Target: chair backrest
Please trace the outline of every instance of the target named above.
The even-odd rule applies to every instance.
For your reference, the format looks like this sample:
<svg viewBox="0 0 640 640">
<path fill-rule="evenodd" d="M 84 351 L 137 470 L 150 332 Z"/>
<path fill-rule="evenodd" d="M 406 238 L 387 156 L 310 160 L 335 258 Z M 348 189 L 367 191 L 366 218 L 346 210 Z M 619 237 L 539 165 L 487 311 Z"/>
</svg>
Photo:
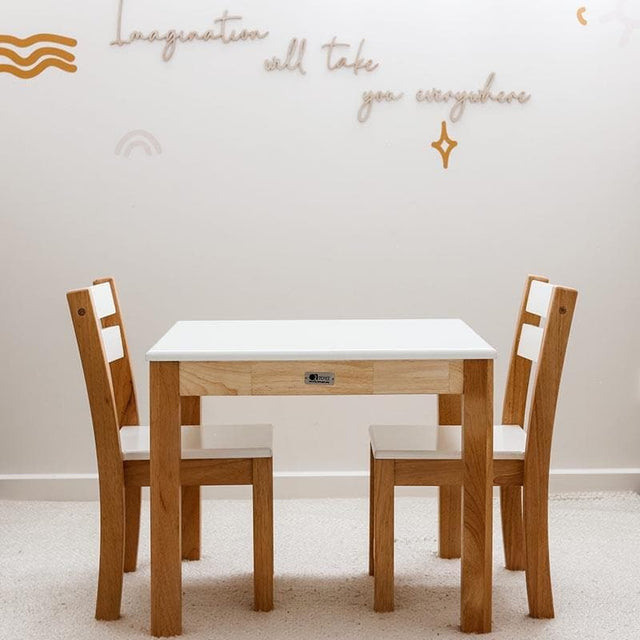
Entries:
<svg viewBox="0 0 640 640">
<path fill-rule="evenodd" d="M 90 289 L 94 298 L 102 294 L 105 303 L 109 305 L 108 310 L 113 312 L 100 316 L 103 328 L 119 327 L 123 353 L 123 357 L 110 360 L 110 366 L 116 402 L 119 426 L 138 425 L 139 421 L 135 384 L 131 366 L 128 345 L 116 287 L 113 277 L 94 280 L 93 285 Z M 109 292 L 112 296 L 109 301 Z"/>
<path fill-rule="evenodd" d="M 537 276 L 529 276 L 526 282 L 515 334 L 505 392 L 502 424 L 517 424 L 527 428 L 527 442 L 525 456 L 525 474 L 529 465 L 535 465 L 537 472 L 548 475 L 553 427 L 562 372 L 577 296 L 577 290 L 549 284 L 548 279 Z M 533 364 L 537 365 L 531 392 L 529 418 L 525 426 L 525 421 L 531 374 Z"/>
<path fill-rule="evenodd" d="M 94 286 L 69 292 L 67 297 L 83 369 L 92 418 L 100 476 L 122 472 L 122 459 L 119 436 L 121 426 L 138 424 L 137 402 L 126 340 L 116 291 L 113 279 L 95 280 Z"/>
</svg>

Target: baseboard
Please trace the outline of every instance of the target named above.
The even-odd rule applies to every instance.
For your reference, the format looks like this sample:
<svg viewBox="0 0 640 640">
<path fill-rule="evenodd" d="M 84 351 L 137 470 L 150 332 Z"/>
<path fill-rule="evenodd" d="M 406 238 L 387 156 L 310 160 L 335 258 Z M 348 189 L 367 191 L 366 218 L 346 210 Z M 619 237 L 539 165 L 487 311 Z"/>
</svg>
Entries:
<svg viewBox="0 0 640 640">
<path fill-rule="evenodd" d="M 0 499 L 21 500 L 66 501 L 89 501 L 98 499 L 98 487 L 97 474 L 51 473 L 49 474 L 0 474 Z"/>
<path fill-rule="evenodd" d="M 49 474 L 0 474 L 0 499 L 21 500 L 84 501 L 98 499 L 97 474 L 75 474 L 53 473 Z M 275 472 L 274 477 L 274 493 L 276 498 L 310 498 L 333 497 L 341 498 L 364 497 L 368 494 L 368 473 L 364 471 L 295 471 L 291 472 Z M 551 469 L 550 492 L 596 491 L 611 490 L 619 491 L 630 490 L 640 492 L 640 468 L 586 468 L 582 469 Z M 203 491 L 204 498 L 238 498 L 250 496 L 250 487 L 206 487 Z M 398 495 L 436 495 L 436 489 L 431 487 L 418 488 L 402 487 L 397 489 Z"/>
<path fill-rule="evenodd" d="M 623 491 L 630 490 L 640 493 L 640 468 L 581 468 L 576 469 L 552 469 L 550 473 L 550 491 L 555 492 L 598 491 Z"/>
</svg>

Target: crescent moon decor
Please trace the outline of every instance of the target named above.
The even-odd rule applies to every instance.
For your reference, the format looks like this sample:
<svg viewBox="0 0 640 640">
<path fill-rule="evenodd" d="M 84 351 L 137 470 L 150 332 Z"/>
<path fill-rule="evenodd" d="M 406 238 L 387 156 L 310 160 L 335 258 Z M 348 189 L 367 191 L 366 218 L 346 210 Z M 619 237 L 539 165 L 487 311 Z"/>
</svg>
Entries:
<svg viewBox="0 0 640 640">
<path fill-rule="evenodd" d="M 580 7 L 577 11 L 577 18 L 581 25 L 586 26 L 588 23 L 586 19 L 584 18 L 584 14 L 586 10 L 586 7 L 582 6 L 584 7 Z"/>
</svg>

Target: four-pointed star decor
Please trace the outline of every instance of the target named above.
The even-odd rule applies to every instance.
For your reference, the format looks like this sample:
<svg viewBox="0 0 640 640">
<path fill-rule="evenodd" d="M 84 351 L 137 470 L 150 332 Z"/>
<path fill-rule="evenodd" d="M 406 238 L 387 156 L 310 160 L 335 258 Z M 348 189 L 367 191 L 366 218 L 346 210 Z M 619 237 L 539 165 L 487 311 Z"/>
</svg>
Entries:
<svg viewBox="0 0 640 640">
<path fill-rule="evenodd" d="M 446 121 L 442 121 L 441 130 L 441 135 L 439 140 L 432 142 L 431 146 L 439 152 L 442 158 L 443 164 L 443 168 L 447 170 L 448 166 L 449 156 L 452 150 L 457 146 L 458 142 L 450 138 L 447 132 Z M 443 143 L 446 143 L 446 150 L 445 148 Z"/>
</svg>

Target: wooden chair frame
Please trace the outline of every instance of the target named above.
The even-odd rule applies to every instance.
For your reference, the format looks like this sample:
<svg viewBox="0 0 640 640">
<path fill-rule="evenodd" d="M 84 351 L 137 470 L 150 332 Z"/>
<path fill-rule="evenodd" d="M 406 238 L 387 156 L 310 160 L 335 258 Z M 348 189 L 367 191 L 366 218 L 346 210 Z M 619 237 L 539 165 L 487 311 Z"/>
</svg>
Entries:
<svg viewBox="0 0 640 640">
<path fill-rule="evenodd" d="M 577 297 L 576 290 L 554 286 L 543 334 L 531 400 L 526 447 L 524 459 L 494 459 L 494 486 L 500 487 L 502 525 L 506 567 L 515 570 L 525 570 L 530 615 L 535 618 L 553 618 L 554 614 L 549 561 L 548 534 L 548 490 L 551 446 L 555 414 L 564 359 Z M 376 611 L 393 611 L 393 531 L 395 486 L 439 486 L 439 555 L 446 558 L 458 558 L 465 552 L 461 544 L 461 516 L 463 460 L 405 459 L 376 459 L 371 449 L 369 565 L 369 573 L 374 576 L 374 607 Z M 526 308 L 532 281 L 548 283 L 548 279 L 537 276 L 528 276 L 518 319 L 507 380 L 503 409 L 502 424 L 524 425 L 532 361 L 517 355 L 523 324 L 539 326 L 540 317 L 528 312 Z M 439 400 L 439 425 L 461 425 L 462 396 L 440 395 Z"/>
<path fill-rule="evenodd" d="M 139 425 L 139 419 L 134 381 L 117 292 L 112 277 L 94 281 L 94 285 L 109 283 L 116 312 L 99 320 L 89 288 L 68 292 L 67 297 L 81 359 L 91 412 L 97 455 L 100 498 L 100 559 L 95 618 L 103 620 L 114 620 L 120 617 L 123 573 L 136 570 L 140 523 L 141 488 L 150 484 L 149 460 L 123 460 L 118 429 L 126 425 Z M 268 611 L 273 608 L 273 513 L 272 458 L 190 459 L 181 461 L 181 516 L 182 558 L 186 560 L 200 559 L 200 485 L 253 485 L 254 604 L 255 610 Z M 109 363 L 100 328 L 119 326 L 124 356 Z M 200 397 L 181 397 L 181 424 L 199 426 L 201 417 Z"/>
</svg>

